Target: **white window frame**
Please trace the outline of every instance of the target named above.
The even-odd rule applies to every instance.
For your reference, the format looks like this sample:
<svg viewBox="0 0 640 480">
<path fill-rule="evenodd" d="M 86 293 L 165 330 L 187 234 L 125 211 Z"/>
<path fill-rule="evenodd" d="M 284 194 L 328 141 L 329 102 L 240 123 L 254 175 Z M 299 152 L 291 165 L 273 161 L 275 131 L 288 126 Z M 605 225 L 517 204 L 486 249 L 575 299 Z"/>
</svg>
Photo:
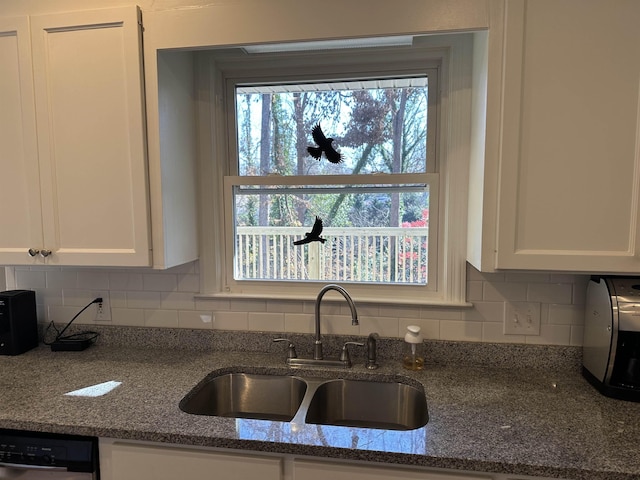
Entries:
<svg viewBox="0 0 640 480">
<path fill-rule="evenodd" d="M 472 36 L 468 34 L 419 37 L 421 48 L 392 51 L 394 60 L 388 64 L 377 61 L 378 68 L 372 70 L 372 64 L 365 62 L 364 71 L 396 72 L 400 61 L 414 62 L 417 50 L 422 59 L 439 64 L 439 92 L 428 92 L 439 96 L 437 150 L 439 184 L 436 203 L 438 214 L 436 218 L 438 228 L 436 274 L 436 281 L 427 286 L 405 285 L 378 285 L 349 283 L 347 287 L 354 299 L 364 302 L 451 306 L 469 305 L 465 300 L 466 264 L 466 223 L 471 108 L 470 88 L 471 82 Z M 250 57 L 251 61 L 226 51 L 201 53 L 198 64 L 201 148 L 200 162 L 201 172 L 202 227 L 200 272 L 202 297 L 260 298 L 271 299 L 314 299 L 323 282 L 285 282 L 233 281 L 233 265 L 229 260 L 233 255 L 233 229 L 230 213 L 225 207 L 225 178 L 238 174 L 231 166 L 235 159 L 235 118 L 234 103 L 230 103 L 228 82 L 260 80 L 264 69 L 268 67 L 286 72 L 291 65 L 291 59 L 284 55 Z M 348 56 L 338 54 L 321 56 L 333 67 L 354 70 Z M 309 68 L 309 79 L 318 80 L 317 70 Z"/>
</svg>

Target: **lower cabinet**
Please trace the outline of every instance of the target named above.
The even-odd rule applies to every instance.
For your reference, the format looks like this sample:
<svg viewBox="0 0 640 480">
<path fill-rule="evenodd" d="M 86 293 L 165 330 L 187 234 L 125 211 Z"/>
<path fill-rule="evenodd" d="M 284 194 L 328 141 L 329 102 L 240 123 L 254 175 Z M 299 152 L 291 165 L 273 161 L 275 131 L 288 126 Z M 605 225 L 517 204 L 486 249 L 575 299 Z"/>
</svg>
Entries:
<svg viewBox="0 0 640 480">
<path fill-rule="evenodd" d="M 462 480 L 547 480 L 540 477 L 470 472 L 362 462 L 314 457 L 300 457 L 276 454 L 245 453 L 241 451 L 110 439 L 99 439 L 101 480 L 255 480 Z"/>
<path fill-rule="evenodd" d="M 100 440 L 100 467 L 102 480 L 197 480 L 214 479 L 237 480 L 282 480 L 282 459 L 277 457 L 224 453 L 203 449 L 184 447 L 171 447 Z"/>
<path fill-rule="evenodd" d="M 293 468 L 293 480 L 378 480 L 493 480 L 493 477 L 487 474 L 477 474 L 455 473 L 428 471 L 424 469 L 372 465 L 372 466 L 341 464 L 317 461 L 295 460 Z"/>
</svg>

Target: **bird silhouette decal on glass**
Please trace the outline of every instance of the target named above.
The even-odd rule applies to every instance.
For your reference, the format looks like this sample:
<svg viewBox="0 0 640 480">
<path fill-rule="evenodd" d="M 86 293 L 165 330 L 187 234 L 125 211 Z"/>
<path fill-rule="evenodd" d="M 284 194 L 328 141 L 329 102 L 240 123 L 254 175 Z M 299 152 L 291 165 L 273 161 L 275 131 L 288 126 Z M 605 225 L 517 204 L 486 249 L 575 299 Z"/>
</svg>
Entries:
<svg viewBox="0 0 640 480">
<path fill-rule="evenodd" d="M 340 163 L 342 160 L 342 155 L 332 147 L 333 138 L 327 138 L 323 132 L 319 123 L 312 128 L 312 136 L 318 147 L 312 146 L 307 147 L 307 150 L 312 157 L 318 160 L 320 160 L 323 153 L 329 162 L 336 164 Z"/>
<path fill-rule="evenodd" d="M 323 230 L 323 224 L 322 219 L 316 216 L 315 222 L 312 228 L 311 232 L 305 233 L 305 238 L 292 242 L 296 245 L 301 245 L 310 243 L 314 241 L 318 241 L 324 243 L 327 241 L 320 236 Z"/>
</svg>

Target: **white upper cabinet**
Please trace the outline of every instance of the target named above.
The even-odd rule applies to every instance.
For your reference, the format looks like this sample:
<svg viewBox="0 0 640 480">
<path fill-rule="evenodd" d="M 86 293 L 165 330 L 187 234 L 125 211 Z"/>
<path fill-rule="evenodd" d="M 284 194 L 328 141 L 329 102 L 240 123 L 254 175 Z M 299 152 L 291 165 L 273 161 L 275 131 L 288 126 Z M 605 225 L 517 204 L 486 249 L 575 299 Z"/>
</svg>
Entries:
<svg viewBox="0 0 640 480">
<path fill-rule="evenodd" d="M 150 265 L 150 252 L 141 41 L 138 9 L 133 7 L 44 15 L 31 17 L 34 77 L 44 235 L 42 249 L 51 250 L 49 264 L 72 265 Z"/>
<path fill-rule="evenodd" d="M 476 92 L 485 91 L 487 102 L 476 106 L 487 113 L 483 164 L 472 157 L 470 200 L 469 261 L 481 270 L 508 269 L 623 273 L 640 271 L 639 202 L 640 176 L 640 123 L 639 119 L 640 49 L 640 2 L 591 0 L 508 0 L 492 2 L 492 17 L 488 38 L 480 38 L 479 50 L 486 55 L 485 72 L 481 64 L 477 67 Z"/>
<path fill-rule="evenodd" d="M 36 133 L 31 55 L 31 44 L 28 17 L 0 18 L 0 104 L 0 188 L 0 207 L 3 213 L 0 225 L 0 263 L 23 263 L 31 261 L 28 255 L 29 249 L 41 248 L 43 235 L 42 231 L 38 157 Z"/>
<path fill-rule="evenodd" d="M 0 265 L 42 264 L 68 266 L 147 266 L 166 268 L 198 259 L 195 156 L 196 141 L 194 80 L 190 55 L 180 56 L 164 55 L 158 63 L 153 59 L 150 101 L 145 105 L 141 21 L 140 10 L 133 6 L 84 11 L 57 13 L 0 19 L 0 105 L 0 204 L 4 208 L 0 233 Z M 148 162 L 146 108 L 151 111 L 151 168 Z"/>
</svg>

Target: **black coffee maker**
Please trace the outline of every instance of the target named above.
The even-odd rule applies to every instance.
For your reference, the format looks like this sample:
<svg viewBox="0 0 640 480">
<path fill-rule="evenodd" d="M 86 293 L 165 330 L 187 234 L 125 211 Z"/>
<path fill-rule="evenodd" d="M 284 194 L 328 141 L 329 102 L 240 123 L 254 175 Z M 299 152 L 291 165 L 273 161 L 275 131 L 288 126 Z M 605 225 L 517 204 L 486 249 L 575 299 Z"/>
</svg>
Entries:
<svg viewBox="0 0 640 480">
<path fill-rule="evenodd" d="M 606 396 L 640 402 L 640 277 L 603 277 L 597 276 L 591 278 L 587 288 L 583 350 L 583 375 Z"/>
<path fill-rule="evenodd" d="M 35 292 L 28 290 L 12 290 L 0 292 L 0 355 L 18 355 L 38 346 L 38 336 Z"/>
</svg>

